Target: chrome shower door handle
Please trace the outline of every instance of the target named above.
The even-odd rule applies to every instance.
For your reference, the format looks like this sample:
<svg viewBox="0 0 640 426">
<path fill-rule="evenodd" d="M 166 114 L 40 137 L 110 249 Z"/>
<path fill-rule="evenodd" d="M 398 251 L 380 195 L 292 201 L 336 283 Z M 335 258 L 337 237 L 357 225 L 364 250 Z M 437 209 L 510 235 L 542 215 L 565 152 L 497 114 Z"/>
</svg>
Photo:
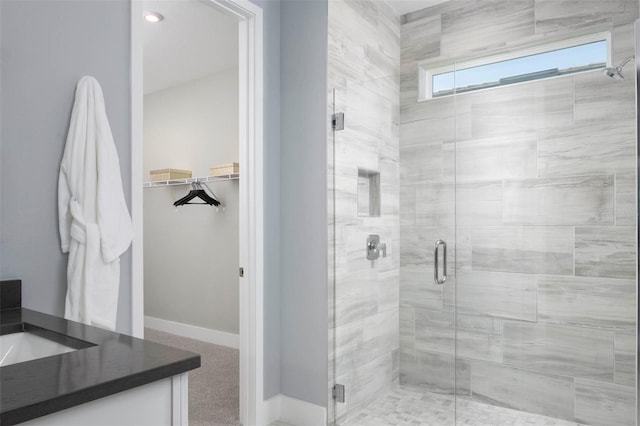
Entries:
<svg viewBox="0 0 640 426">
<path fill-rule="evenodd" d="M 434 257 L 434 280 L 435 284 L 440 285 L 445 284 L 447 277 L 447 246 L 445 240 L 438 240 L 435 242 Z M 440 278 L 439 273 L 439 248 L 441 245 L 443 248 L 443 271 L 442 278 Z"/>
</svg>

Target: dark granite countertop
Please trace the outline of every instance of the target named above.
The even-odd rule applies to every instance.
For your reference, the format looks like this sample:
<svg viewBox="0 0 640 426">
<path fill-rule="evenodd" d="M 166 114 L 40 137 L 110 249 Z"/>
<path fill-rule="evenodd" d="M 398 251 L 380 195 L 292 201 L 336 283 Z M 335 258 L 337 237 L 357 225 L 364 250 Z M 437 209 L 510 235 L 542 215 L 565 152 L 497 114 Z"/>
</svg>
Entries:
<svg viewBox="0 0 640 426">
<path fill-rule="evenodd" d="M 201 359 L 197 354 L 63 319 L 23 308 L 1 310 L 0 315 L 0 335 L 25 330 L 36 333 L 78 349 L 71 352 L 0 367 L 0 425 L 11 425 L 52 413 L 191 370 L 200 367 Z"/>
</svg>

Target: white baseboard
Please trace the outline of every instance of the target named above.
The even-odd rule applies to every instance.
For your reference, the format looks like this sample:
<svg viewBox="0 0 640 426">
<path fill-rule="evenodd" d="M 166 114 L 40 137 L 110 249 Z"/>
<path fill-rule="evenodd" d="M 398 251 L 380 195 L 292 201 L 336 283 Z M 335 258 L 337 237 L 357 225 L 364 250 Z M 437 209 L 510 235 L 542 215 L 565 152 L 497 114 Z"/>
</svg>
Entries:
<svg viewBox="0 0 640 426">
<path fill-rule="evenodd" d="M 275 421 L 280 419 L 281 413 L 281 395 L 279 394 L 263 402 L 263 407 L 262 411 L 263 419 L 259 424 L 264 425 L 269 425 Z"/>
<path fill-rule="evenodd" d="M 318 405 L 284 395 L 279 394 L 264 402 L 264 424 L 267 425 L 277 420 L 296 426 L 327 426 L 327 412 L 326 408 Z"/>
<path fill-rule="evenodd" d="M 145 316 L 144 326 L 149 328 L 210 343 L 237 349 L 239 349 L 239 335 L 201 327 L 162 319 L 148 316 Z"/>
</svg>

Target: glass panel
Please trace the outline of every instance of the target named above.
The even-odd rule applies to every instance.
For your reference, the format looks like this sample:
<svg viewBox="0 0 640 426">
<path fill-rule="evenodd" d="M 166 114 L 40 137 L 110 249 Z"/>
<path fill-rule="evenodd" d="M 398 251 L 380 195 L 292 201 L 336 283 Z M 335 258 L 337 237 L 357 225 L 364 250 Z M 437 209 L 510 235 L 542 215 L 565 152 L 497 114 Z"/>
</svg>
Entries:
<svg viewBox="0 0 640 426">
<path fill-rule="evenodd" d="M 576 424 L 635 425 L 635 360 L 636 292 L 635 204 L 625 195 L 636 191 L 635 78 L 616 80 L 596 71 L 457 95 L 456 185 L 456 278 L 457 424 L 547 424 L 567 426 Z M 630 25 L 612 29 L 613 57 L 616 65 L 634 52 Z"/>
<path fill-rule="evenodd" d="M 455 97 L 444 98 L 420 105 L 424 119 L 400 118 L 399 89 L 403 86 L 396 74 L 362 82 L 347 82 L 333 90 L 331 101 L 333 112 L 345 112 L 344 129 L 331 132 L 330 161 L 330 256 L 331 272 L 330 297 L 332 309 L 330 337 L 331 347 L 330 364 L 331 386 L 344 384 L 346 397 L 344 404 L 330 398 L 330 419 L 338 425 L 359 425 L 392 424 L 410 419 L 428 424 L 437 418 L 444 425 L 453 425 L 455 421 L 455 222 Z M 446 279 L 445 286 L 434 281 L 435 243 L 439 240 L 446 242 L 448 266 L 444 264 L 445 246 L 439 248 L 438 280 Z M 371 206 L 359 200 L 366 195 L 379 204 L 379 215 L 371 214 Z M 378 247 L 368 246 L 371 235 L 380 237 Z M 371 186 L 378 186 L 379 196 L 371 195 Z"/>
<path fill-rule="evenodd" d="M 332 362 L 334 370 L 335 383 L 346 387 L 346 402 L 333 404 L 336 424 L 351 424 L 379 409 L 380 398 L 384 398 L 397 387 L 400 371 L 400 327 L 399 289 L 400 269 L 399 240 L 399 135 L 397 85 L 397 76 L 391 76 L 358 83 L 349 83 L 334 89 L 334 106 L 336 112 L 343 112 L 345 116 L 344 130 L 333 131 L 332 178 L 329 183 L 332 199 L 332 221 L 333 257 L 333 351 Z M 394 98 L 388 95 L 389 90 L 396 92 Z"/>
</svg>

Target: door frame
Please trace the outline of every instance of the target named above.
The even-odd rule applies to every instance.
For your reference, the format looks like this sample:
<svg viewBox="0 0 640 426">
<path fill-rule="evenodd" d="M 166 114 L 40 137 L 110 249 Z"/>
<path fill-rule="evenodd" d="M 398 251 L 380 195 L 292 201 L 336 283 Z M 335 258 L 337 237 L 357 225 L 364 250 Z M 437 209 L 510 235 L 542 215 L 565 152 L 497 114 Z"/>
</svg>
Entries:
<svg viewBox="0 0 640 426">
<path fill-rule="evenodd" d="M 263 160 L 263 10 L 248 0 L 197 0 L 224 11 L 238 20 L 239 24 L 239 152 L 242 176 L 239 181 L 239 255 L 240 265 L 244 270 L 244 276 L 239 278 L 240 368 L 240 421 L 247 425 L 261 424 L 263 417 L 263 305 L 264 271 L 263 249 L 264 245 Z M 131 307 L 132 335 L 141 339 L 144 335 L 143 180 L 143 41 L 142 22 L 143 0 L 131 0 L 131 142 L 131 210 L 134 232 L 132 247 L 132 274 Z"/>
</svg>

